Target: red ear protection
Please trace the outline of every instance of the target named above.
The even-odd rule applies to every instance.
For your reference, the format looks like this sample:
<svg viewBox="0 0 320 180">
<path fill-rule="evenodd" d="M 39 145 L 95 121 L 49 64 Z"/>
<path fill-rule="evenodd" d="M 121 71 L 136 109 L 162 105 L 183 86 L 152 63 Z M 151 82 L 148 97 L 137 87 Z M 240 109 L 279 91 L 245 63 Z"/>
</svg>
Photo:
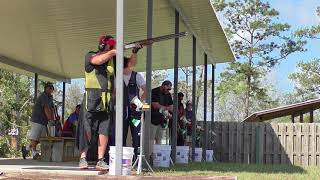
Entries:
<svg viewBox="0 0 320 180">
<path fill-rule="evenodd" d="M 101 36 L 99 40 L 99 45 L 98 47 L 99 51 L 104 51 L 106 45 L 113 46 L 117 45 L 116 44 L 116 41 L 112 36 L 108 35 L 104 36 Z"/>
</svg>

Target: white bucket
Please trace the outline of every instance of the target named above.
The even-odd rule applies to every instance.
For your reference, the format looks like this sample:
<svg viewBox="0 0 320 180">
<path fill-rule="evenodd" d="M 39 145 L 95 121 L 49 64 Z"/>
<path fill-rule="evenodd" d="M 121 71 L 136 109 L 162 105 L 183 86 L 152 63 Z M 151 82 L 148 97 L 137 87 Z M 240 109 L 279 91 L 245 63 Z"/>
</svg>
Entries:
<svg viewBox="0 0 320 180">
<path fill-rule="evenodd" d="M 213 150 L 206 150 L 206 161 L 209 162 L 213 161 Z"/>
<path fill-rule="evenodd" d="M 169 167 L 170 165 L 170 159 L 171 149 L 171 145 L 162 145 L 157 144 L 153 145 L 153 166 L 156 167 Z"/>
<path fill-rule="evenodd" d="M 188 164 L 189 154 L 189 146 L 176 146 L 176 163 L 184 164 Z"/>
<path fill-rule="evenodd" d="M 195 162 L 201 162 L 202 158 L 202 148 L 195 148 L 195 155 L 194 157 L 195 159 L 194 158 Z"/>
<path fill-rule="evenodd" d="M 132 162 L 133 157 L 134 153 L 134 148 L 130 147 L 123 147 L 123 151 L 122 166 L 122 175 L 129 175 L 131 174 Z M 115 146 L 110 146 L 109 157 L 109 175 L 115 175 L 115 162 L 116 150 Z"/>
</svg>

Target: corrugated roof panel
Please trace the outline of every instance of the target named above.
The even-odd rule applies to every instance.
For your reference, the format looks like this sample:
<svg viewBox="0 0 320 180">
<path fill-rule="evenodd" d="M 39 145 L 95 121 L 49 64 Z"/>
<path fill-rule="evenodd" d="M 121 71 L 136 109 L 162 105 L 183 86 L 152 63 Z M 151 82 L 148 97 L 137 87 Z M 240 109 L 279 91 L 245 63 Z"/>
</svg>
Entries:
<svg viewBox="0 0 320 180">
<path fill-rule="evenodd" d="M 85 53 L 91 50 L 96 50 L 97 46 L 98 37 L 106 33 L 116 35 L 116 0 L 111 0 L 107 1 L 103 0 L 31 0 L 27 1 L 13 0 L 3 0 L 0 9 L 0 55 L 7 57 L 10 59 L 47 72 L 63 77 L 62 79 L 83 77 L 83 71 L 84 57 Z M 232 60 L 233 56 L 222 30 L 212 9 L 208 0 L 200 0 L 196 1 L 188 0 L 159 0 L 154 2 L 154 22 L 153 24 L 154 36 L 166 35 L 174 32 L 174 22 L 175 16 L 174 7 L 177 7 L 181 14 L 183 20 L 180 26 L 180 31 L 188 31 L 195 34 L 197 38 L 198 51 L 198 57 L 197 64 L 203 64 L 203 49 L 207 52 L 212 63 L 224 62 Z M 130 42 L 146 38 L 147 26 L 147 0 L 127 0 L 125 8 L 125 28 L 124 30 L 125 42 Z M 169 41 L 161 42 L 153 45 L 153 69 L 162 69 L 173 68 L 174 39 Z M 179 58 L 181 66 L 190 66 L 192 63 L 192 37 L 188 36 L 180 40 Z M 144 48 L 139 54 L 139 62 L 136 69 L 139 71 L 145 71 L 145 65 L 146 51 Z M 10 67 L 1 65 L 1 68 L 11 69 Z M 15 71 L 15 67 L 11 70 Z M 0 59 L 0 62 L 5 62 Z"/>
<path fill-rule="evenodd" d="M 189 29 L 196 37 L 199 44 L 207 54 L 212 63 L 219 63 L 226 62 L 234 60 L 234 56 L 231 50 L 224 33 L 209 0 L 191 1 L 193 0 L 169 0 L 174 7 L 178 10 L 184 21 L 186 25 Z"/>
</svg>

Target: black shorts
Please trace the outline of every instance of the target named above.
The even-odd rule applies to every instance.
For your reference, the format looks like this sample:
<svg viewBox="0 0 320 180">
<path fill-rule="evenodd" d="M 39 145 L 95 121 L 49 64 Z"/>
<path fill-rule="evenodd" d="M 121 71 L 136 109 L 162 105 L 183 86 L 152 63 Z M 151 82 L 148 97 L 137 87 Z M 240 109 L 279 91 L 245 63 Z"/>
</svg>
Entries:
<svg viewBox="0 0 320 180">
<path fill-rule="evenodd" d="M 86 116 L 87 122 L 88 122 L 92 132 L 95 132 L 99 134 L 104 134 L 102 135 L 108 136 L 109 135 L 110 123 L 110 113 L 105 112 L 107 111 L 104 111 L 100 112 L 86 112 Z"/>
</svg>

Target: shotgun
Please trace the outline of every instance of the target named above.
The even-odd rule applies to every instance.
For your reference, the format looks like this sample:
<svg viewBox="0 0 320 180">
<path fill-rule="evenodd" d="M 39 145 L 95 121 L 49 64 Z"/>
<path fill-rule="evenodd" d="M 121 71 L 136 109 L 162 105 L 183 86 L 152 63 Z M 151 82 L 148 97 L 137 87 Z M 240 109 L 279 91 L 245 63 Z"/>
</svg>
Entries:
<svg viewBox="0 0 320 180">
<path fill-rule="evenodd" d="M 136 44 L 139 44 L 143 46 L 147 46 L 153 44 L 155 42 L 159 42 L 172 39 L 177 38 L 183 37 L 187 35 L 187 32 L 179 32 L 181 33 L 173 34 L 172 34 L 161 36 L 156 37 L 142 40 L 137 41 L 126 44 L 124 48 L 126 49 L 130 49 L 136 47 Z"/>
</svg>

